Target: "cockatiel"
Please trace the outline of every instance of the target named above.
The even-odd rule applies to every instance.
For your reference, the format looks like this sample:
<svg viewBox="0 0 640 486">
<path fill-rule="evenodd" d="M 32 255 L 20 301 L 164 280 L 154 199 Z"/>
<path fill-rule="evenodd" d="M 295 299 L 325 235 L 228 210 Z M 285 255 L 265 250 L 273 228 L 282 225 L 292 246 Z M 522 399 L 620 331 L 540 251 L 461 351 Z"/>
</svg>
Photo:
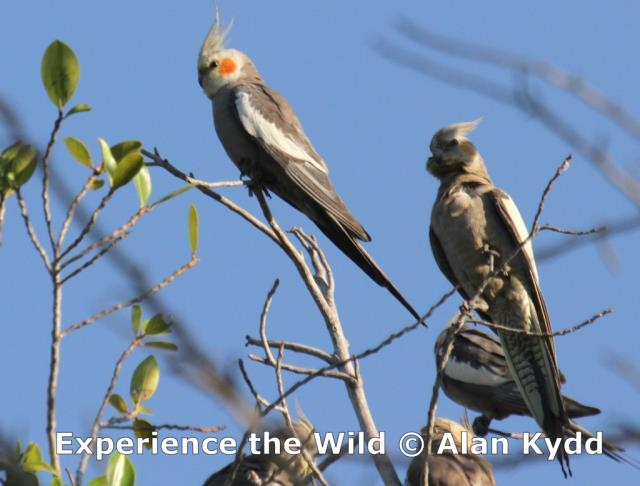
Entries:
<svg viewBox="0 0 640 486">
<path fill-rule="evenodd" d="M 454 337 L 452 351 L 445 366 L 442 381 L 442 389 L 449 398 L 466 408 L 482 413 L 473 421 L 473 432 L 480 436 L 485 436 L 493 419 L 501 420 L 511 415 L 532 415 L 529 410 L 509 370 L 505 356 L 500 344 L 493 336 L 465 324 Z M 569 418 L 569 435 L 579 435 L 584 441 L 596 436 L 571 419 L 599 414 L 601 410 L 580 403 L 566 396 L 562 396 Z M 603 441 L 603 453 L 619 462 L 626 462 L 636 467 L 633 460 L 627 458 L 621 454 L 624 450 L 616 445 Z M 446 326 L 438 337 L 435 347 L 436 364 L 439 366 L 445 351 L 446 337 L 450 326 Z M 458 320 L 454 318 L 450 324 Z"/>
<path fill-rule="evenodd" d="M 491 463 L 479 455 L 470 453 L 464 454 L 455 454 L 447 448 L 443 448 L 443 454 L 437 454 L 446 433 L 449 439 L 445 445 L 453 443 L 457 451 L 461 452 L 465 434 L 467 444 L 470 448 L 473 433 L 462 425 L 449 419 L 436 417 L 434 425 L 431 454 L 427 456 L 424 452 L 412 460 L 409 466 L 404 486 L 421 486 L 426 483 L 422 481 L 425 457 L 428 457 L 429 473 L 428 486 L 496 486 Z M 421 434 L 427 435 L 424 429 Z"/>
<path fill-rule="evenodd" d="M 312 424 L 305 417 L 293 422 L 295 436 L 287 427 L 278 429 L 271 434 L 269 438 L 278 438 L 280 445 L 279 453 L 275 451 L 275 445 L 271 442 L 269 453 L 264 452 L 264 445 L 260 443 L 262 453 L 243 457 L 230 486 L 291 486 L 311 483 L 313 472 L 303 454 L 289 454 L 284 449 L 284 444 L 287 439 L 294 437 L 298 439 L 301 446 L 300 450 L 304 450 L 309 458 L 315 462 L 318 452 L 314 435 L 315 430 Z M 209 477 L 202 486 L 223 486 L 227 484 L 235 464 L 231 463 Z"/>
<path fill-rule="evenodd" d="M 351 214 L 329 179 L 327 165 L 313 147 L 294 112 L 285 99 L 265 84 L 251 59 L 240 51 L 224 48 L 225 30 L 217 17 L 201 48 L 198 64 L 198 81 L 204 92 L 213 103 L 214 124 L 219 138 L 228 155 L 244 175 L 248 176 L 254 189 L 271 191 L 310 218 L 327 237 L 374 281 L 388 290 L 418 321 L 421 317 L 395 287 L 357 240 L 366 242 L 372 240 L 366 230 Z"/>
<path fill-rule="evenodd" d="M 542 292 L 530 240 L 518 251 L 521 244 L 528 236 L 529 232 L 516 206 L 508 194 L 494 186 L 485 166 L 483 159 L 467 136 L 480 123 L 476 121 L 453 124 L 440 129 L 433 137 L 430 144 L 432 156 L 428 159 L 427 170 L 441 182 L 432 210 L 429 234 L 432 251 L 439 268 L 466 300 L 472 298 L 486 278 L 517 251 L 517 255 L 491 279 L 478 299 L 472 303 L 482 318 L 493 323 L 550 336 L 536 336 L 501 330 L 497 331 L 511 373 L 531 414 L 547 436 L 552 439 L 566 439 L 569 421 L 560 390 L 560 377 L 552 334 L 551 324 Z M 564 474 L 570 473 L 568 454 L 560 446 L 559 460 Z"/>
</svg>

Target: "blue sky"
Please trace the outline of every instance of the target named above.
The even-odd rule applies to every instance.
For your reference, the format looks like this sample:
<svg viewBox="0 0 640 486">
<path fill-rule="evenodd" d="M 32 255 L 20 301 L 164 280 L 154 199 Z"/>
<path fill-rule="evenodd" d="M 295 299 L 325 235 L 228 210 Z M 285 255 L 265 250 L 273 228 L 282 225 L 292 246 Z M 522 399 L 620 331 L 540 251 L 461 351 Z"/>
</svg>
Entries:
<svg viewBox="0 0 640 486">
<path fill-rule="evenodd" d="M 428 218 L 438 184 L 424 170 L 430 137 L 442 125 L 483 116 L 484 122 L 473 135 L 494 180 L 516 200 L 526 221 L 531 222 L 543 185 L 572 148 L 524 114 L 389 63 L 371 48 L 372 41 L 382 35 L 409 46 L 392 27 L 401 14 L 435 31 L 558 64 L 580 76 L 622 104 L 630 113 L 640 113 L 640 73 L 635 62 L 639 5 L 621 0 L 604 3 L 543 1 L 525 5 L 508 2 L 388 2 L 331 2 L 218 2 L 225 19 L 235 19 L 229 45 L 249 53 L 267 82 L 291 102 L 311 139 L 330 167 L 332 180 L 354 214 L 374 237 L 367 249 L 418 310 L 425 310 L 449 288 L 432 258 L 427 239 Z M 1 4 L 0 96 L 14 107 L 32 139 L 44 146 L 56 114 L 40 83 L 40 60 L 46 46 L 57 37 L 73 47 L 81 63 L 81 81 L 73 101 L 90 103 L 95 110 L 68 120 L 61 133 L 85 140 L 98 160 L 98 135 L 112 143 L 132 137 L 157 148 L 177 166 L 206 180 L 231 180 L 239 176 L 214 134 L 210 104 L 196 83 L 197 52 L 212 20 L 212 2 L 54 2 L 29 0 Z M 258 317 L 267 290 L 277 276 L 282 281 L 270 314 L 270 334 L 329 349 L 330 343 L 319 315 L 289 260 L 269 241 L 225 209 L 193 191 L 148 216 L 119 248 L 146 270 L 150 281 L 158 281 L 189 259 L 186 225 L 187 207 L 194 201 L 200 210 L 202 263 L 160 294 L 163 305 L 174 312 L 206 351 L 238 378 L 235 361 L 246 354 L 244 335 L 257 333 Z M 595 326 L 557 340 L 559 363 L 568 378 L 564 393 L 603 410 L 602 415 L 580 421 L 592 430 L 614 431 L 616 423 L 633 420 L 640 401 L 638 393 L 604 363 L 610 354 L 636 362 L 637 321 L 637 233 L 611 239 L 604 250 L 590 245 L 539 265 L 543 288 L 555 329 L 571 326 L 608 306 L 616 312 Z M 3 385 L 0 431 L 45 445 L 45 393 L 49 354 L 50 291 L 48 278 L 28 240 L 13 200 L 9 206 L 0 258 L 0 298 L 4 335 L 0 345 L 0 373 Z M 363 362 L 361 367 L 374 418 L 393 443 L 404 432 L 423 426 L 434 373 L 432 349 L 438 330 L 453 313 L 457 298 L 436 315 L 428 330 L 419 330 Z M 127 310 L 68 337 L 63 344 L 58 423 L 60 429 L 86 435 L 117 358 L 131 337 Z M 406 311 L 322 237 L 320 241 L 336 271 L 339 312 L 353 351 L 362 351 L 410 321 Z M 632 215 L 637 209 L 611 187 L 589 161 L 577 155 L 549 199 L 542 221 L 569 228 L 584 228 L 608 219 Z M 159 390 L 150 402 L 156 422 L 228 426 L 224 434 L 241 437 L 241 430 L 223 406 L 172 373 L 158 352 L 163 373 Z M 65 287 L 64 324 L 70 324 L 133 294 L 126 276 L 107 259 Z M 638 174 L 638 143 L 571 98 L 540 86 L 535 88 L 588 138 L 605 141 L 614 159 Z M 296 394 L 296 400 L 321 432 L 356 430 L 357 423 L 341 383 L 316 381 Z M 199 484 L 228 457 L 134 457 L 140 484 Z M 637 484 L 637 472 L 602 457 L 575 458 L 574 482 L 581 484 Z M 539 461 L 512 469 L 496 469 L 497 484 L 556 484 L 563 481 L 557 464 Z M 345 461 L 326 473 L 332 484 L 381 484 L 370 462 Z M 116 228 L 136 210 L 137 195 L 126 187 L 100 219 L 104 228 Z M 54 153 L 55 167 L 71 187 L 81 187 L 84 173 L 59 143 Z M 305 217 L 275 199 L 271 208 L 283 227 L 302 225 L 308 232 L 318 232 Z M 262 395 L 273 397 L 276 391 L 272 373 L 252 363 L 249 368 Z M 153 170 L 155 197 L 179 187 L 177 179 Z M 257 214 L 257 204 L 243 189 L 231 188 L 223 193 Z M 147 352 L 141 350 L 126 364 L 118 390 L 126 395 L 128 377 Z M 512 419 L 499 424 L 503 430 L 536 429 L 531 419 Z M 459 419 L 463 409 L 443 397 L 439 414 Z M 34 179 L 25 192 L 33 213 L 38 215 L 38 183 Z M 479 65 L 474 68 L 484 76 L 509 81 L 500 71 Z M 539 249 L 558 241 L 559 235 L 541 235 L 533 245 Z M 613 252 L 620 265 L 612 270 L 601 255 Z M 104 465 L 91 464 L 90 477 L 99 473 Z M 94 208 L 100 196 L 92 195 L 85 204 Z M 628 447 L 629 454 L 640 458 L 640 447 Z M 59 225 L 63 205 L 53 205 Z M 0 131 L 2 147 L 13 142 Z M 64 465 L 74 469 L 76 460 L 64 460 Z M 398 471 L 403 477 L 405 462 L 398 461 Z"/>
</svg>

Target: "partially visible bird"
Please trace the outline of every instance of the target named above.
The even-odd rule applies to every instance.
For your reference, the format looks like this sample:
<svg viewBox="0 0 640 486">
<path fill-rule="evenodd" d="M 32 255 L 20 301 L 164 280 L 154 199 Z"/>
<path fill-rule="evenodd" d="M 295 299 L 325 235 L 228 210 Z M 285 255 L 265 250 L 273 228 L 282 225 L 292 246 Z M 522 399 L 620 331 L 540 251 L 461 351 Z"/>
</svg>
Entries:
<svg viewBox="0 0 640 486">
<path fill-rule="evenodd" d="M 461 452 L 463 441 L 466 435 L 467 444 L 470 448 L 473 436 L 472 432 L 460 424 L 448 419 L 436 417 L 434 425 L 431 453 L 427 456 L 425 452 L 414 458 L 410 463 L 405 481 L 405 486 L 423 486 L 423 474 L 425 457 L 428 457 L 429 475 L 427 486 L 496 486 L 491 463 L 479 455 L 470 453 L 464 454 L 455 454 L 448 448 L 443 448 L 443 454 L 436 454 L 446 434 L 449 434 L 448 446 L 453 441 L 457 451 Z M 427 431 L 424 429 L 420 432 L 425 436 Z"/>
<path fill-rule="evenodd" d="M 465 324 L 453 338 L 453 349 L 445 366 L 442 381 L 442 389 L 450 399 L 467 408 L 482 413 L 473 421 L 473 430 L 475 434 L 482 437 L 486 435 L 493 419 L 501 420 L 511 415 L 531 416 L 531 414 L 509 370 L 504 352 L 499 342 L 490 335 Z M 585 405 L 563 395 L 565 407 L 569 418 L 576 418 L 595 415 L 601 413 L 598 408 Z M 632 461 L 621 455 L 624 449 L 603 440 L 603 453 L 615 460 L 631 463 Z M 435 345 L 436 363 L 439 367 L 445 352 L 447 334 L 450 326 L 446 326 L 440 334 Z M 571 419 L 569 419 L 569 435 L 575 436 L 578 432 L 583 441 L 596 436 Z"/>
<path fill-rule="evenodd" d="M 312 470 L 302 453 L 298 454 L 289 454 L 283 448 L 285 440 L 295 436 L 288 428 L 284 427 L 273 432 L 269 435 L 278 439 L 281 447 L 278 453 L 274 449 L 274 444 L 270 445 L 269 452 L 255 455 L 250 455 L 243 457 L 233 480 L 229 486 L 289 486 L 310 484 L 313 474 Z M 293 423 L 295 435 L 311 460 L 315 461 L 318 455 L 316 443 L 313 435 L 315 431 L 313 425 L 305 418 L 301 418 Z M 233 462 L 212 475 L 205 481 L 204 486 L 222 486 L 226 484 L 234 468 Z M 261 440 L 259 450 L 264 451 L 263 445 Z"/>
<path fill-rule="evenodd" d="M 428 159 L 427 170 L 441 182 L 432 211 L 429 235 L 433 254 L 440 269 L 466 300 L 472 298 L 486 279 L 500 269 L 490 280 L 479 297 L 472 305 L 483 319 L 500 325 L 545 336 L 528 335 L 521 332 L 497 331 L 511 373 L 531 414 L 547 436 L 552 439 L 566 439 L 569 420 L 560 391 L 560 378 L 549 316 L 540 286 L 537 270 L 530 241 L 521 247 L 529 233 L 516 206 L 508 194 L 494 186 L 485 166 L 483 159 L 467 136 L 480 123 L 476 121 L 455 124 L 444 127 L 433 136 L 430 146 L 432 156 Z M 562 446 L 558 458 L 564 474 L 571 473 L 568 454 Z M 508 264 L 503 264 L 515 254 Z"/>
<path fill-rule="evenodd" d="M 224 48 L 224 42 L 228 29 L 223 29 L 218 16 L 201 48 L 198 63 L 198 81 L 204 92 L 213 103 L 214 124 L 219 138 L 228 155 L 244 175 L 250 178 L 251 187 L 253 191 L 267 190 L 273 192 L 310 218 L 327 237 L 374 281 L 385 288 L 419 321 L 420 316 L 397 289 L 357 240 L 368 242 L 372 239 L 365 229 L 352 215 L 330 181 L 327 165 L 309 141 L 295 113 L 284 98 L 266 85 L 250 58 L 240 51 Z"/>
</svg>

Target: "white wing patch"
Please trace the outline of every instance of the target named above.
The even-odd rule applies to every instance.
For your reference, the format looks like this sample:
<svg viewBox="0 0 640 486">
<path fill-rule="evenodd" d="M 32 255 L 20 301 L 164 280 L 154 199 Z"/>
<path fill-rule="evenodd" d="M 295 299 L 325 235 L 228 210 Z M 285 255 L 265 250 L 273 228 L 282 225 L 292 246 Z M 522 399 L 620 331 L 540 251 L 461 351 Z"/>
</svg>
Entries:
<svg viewBox="0 0 640 486">
<path fill-rule="evenodd" d="M 250 94 L 241 91 L 235 98 L 235 103 L 242 125 L 249 134 L 259 139 L 264 143 L 274 148 L 292 158 L 310 163 L 317 169 L 323 172 L 327 173 L 326 167 L 307 152 L 305 148 L 297 143 L 278 128 L 276 124 L 266 119 L 251 103 Z"/>
<path fill-rule="evenodd" d="M 445 374 L 451 378 L 465 383 L 488 386 L 497 386 L 514 380 L 496 374 L 483 367 L 479 368 L 475 368 L 467 363 L 457 360 L 453 357 L 450 357 L 445 368 Z"/>
<path fill-rule="evenodd" d="M 517 207 L 509 195 L 505 194 L 506 197 L 501 197 L 501 203 L 503 204 L 506 211 L 514 226 L 519 243 L 523 241 L 529 236 L 529 230 L 524 222 L 522 217 Z M 531 239 L 526 245 L 524 245 L 523 250 L 531 262 L 533 273 L 539 284 L 539 279 L 531 242 Z"/>
</svg>

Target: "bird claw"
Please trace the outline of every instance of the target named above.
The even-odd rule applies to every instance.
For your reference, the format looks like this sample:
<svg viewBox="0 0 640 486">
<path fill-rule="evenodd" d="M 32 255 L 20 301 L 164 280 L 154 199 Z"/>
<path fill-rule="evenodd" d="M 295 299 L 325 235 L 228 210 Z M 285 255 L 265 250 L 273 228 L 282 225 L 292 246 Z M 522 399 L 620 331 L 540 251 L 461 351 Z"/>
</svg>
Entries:
<svg viewBox="0 0 640 486">
<path fill-rule="evenodd" d="M 480 437 L 484 437 L 488 434 L 491 421 L 491 418 L 487 417 L 484 415 L 480 415 L 474 419 L 472 426 L 473 431 L 476 436 Z"/>
</svg>

